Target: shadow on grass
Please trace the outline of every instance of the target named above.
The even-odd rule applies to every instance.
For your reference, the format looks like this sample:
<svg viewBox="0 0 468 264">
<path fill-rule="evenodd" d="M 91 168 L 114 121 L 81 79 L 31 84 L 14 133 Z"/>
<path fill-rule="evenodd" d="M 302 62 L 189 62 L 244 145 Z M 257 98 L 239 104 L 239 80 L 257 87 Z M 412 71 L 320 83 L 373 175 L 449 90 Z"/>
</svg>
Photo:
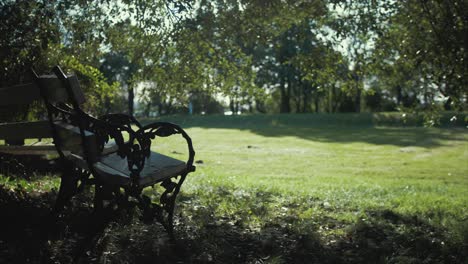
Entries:
<svg viewBox="0 0 468 264">
<path fill-rule="evenodd" d="M 380 145 L 413 146 L 427 148 L 441 146 L 444 140 L 464 140 L 464 135 L 467 133 L 463 127 L 447 127 L 443 129 L 429 129 L 422 127 L 409 126 L 409 127 L 388 124 L 384 123 L 385 126 L 375 126 L 372 115 L 368 114 L 293 114 L 287 115 L 282 115 L 220 116 L 180 116 L 164 117 L 160 119 L 162 120 L 176 123 L 185 128 L 195 127 L 225 129 L 236 129 L 249 131 L 256 134 L 267 137 L 283 137 L 287 136 L 321 142 L 336 142 L 341 143 L 362 142 Z M 143 120 L 147 123 L 152 120 Z"/>
<path fill-rule="evenodd" d="M 324 218 L 317 224 L 302 223 L 303 228 L 294 228 L 302 221 L 292 214 L 281 214 L 252 228 L 243 217 L 248 215 L 261 218 L 267 216 L 270 212 L 258 209 L 278 198 L 272 193 L 264 192 L 256 194 L 245 204 L 250 204 L 251 208 L 241 208 L 231 214 L 217 215 L 220 203 L 206 203 L 194 196 L 182 196 L 176 219 L 176 241 L 171 243 L 162 227 L 157 224 L 145 225 L 138 221 L 138 217 L 118 216 L 112 222 L 104 221 L 91 213 L 91 209 L 82 201 L 75 201 L 77 209 L 68 212 L 66 217 L 60 222 L 51 219 L 49 207 L 54 197 L 52 193 L 36 194 L 32 195 L 20 190 L 9 190 L 0 187 L 0 205 L 2 224 L 0 228 L 0 263 L 207 263 L 462 263 L 467 256 L 467 241 L 458 242 L 447 240 L 447 235 L 441 230 L 416 217 L 406 217 L 389 210 L 370 211 L 362 218 L 347 227 L 345 234 L 332 236 L 323 236 L 318 232 L 320 228 L 341 225 L 336 220 Z M 219 188 L 211 195 L 218 195 L 220 200 L 231 199 L 223 188 Z M 283 207 L 299 208 L 296 202 L 284 202 Z M 313 199 L 303 203 L 320 203 Z"/>
</svg>

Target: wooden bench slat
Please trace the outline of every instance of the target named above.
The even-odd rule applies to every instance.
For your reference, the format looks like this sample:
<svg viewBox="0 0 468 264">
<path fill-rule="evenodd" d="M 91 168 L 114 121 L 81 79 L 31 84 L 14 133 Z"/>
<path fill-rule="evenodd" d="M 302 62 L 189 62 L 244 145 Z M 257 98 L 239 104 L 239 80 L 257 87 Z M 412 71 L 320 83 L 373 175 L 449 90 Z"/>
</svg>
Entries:
<svg viewBox="0 0 468 264">
<path fill-rule="evenodd" d="M 38 100 L 42 99 L 39 89 L 35 83 L 27 83 L 9 87 L 0 87 L 0 106 L 19 105 L 26 105 Z M 62 81 L 58 79 L 55 75 L 43 75 L 39 77 L 39 82 L 42 84 L 46 91 L 48 99 L 54 102 L 68 101 L 68 95 L 66 89 L 64 89 Z M 73 93 L 79 104 L 85 103 L 85 98 L 84 94 L 79 86 L 79 82 L 76 74 L 68 76 Z"/>
<path fill-rule="evenodd" d="M 36 142 L 30 145 L 21 146 L 13 145 L 15 146 L 5 145 L 0 145 L 0 153 L 6 154 L 17 155 L 53 155 L 57 154 L 55 145 L 51 142 Z M 105 145 L 103 150 L 102 155 L 108 155 L 117 151 L 118 149 L 117 145 L 113 142 Z"/>
<path fill-rule="evenodd" d="M 60 142 L 57 142 L 62 150 L 66 151 L 70 151 L 72 153 L 77 154 L 81 156 L 83 155 L 83 149 L 82 140 L 79 128 L 70 124 L 65 123 L 61 121 L 54 122 L 57 129 L 58 135 Z M 89 131 L 85 131 L 85 141 L 90 153 L 88 153 L 91 160 L 96 160 L 98 155 L 97 144 L 95 134 Z"/>
<path fill-rule="evenodd" d="M 41 84 L 46 90 L 48 100 L 50 100 L 53 102 L 64 102 L 68 101 L 69 97 L 68 96 L 67 91 L 64 87 L 62 81 L 54 75 L 43 75 L 38 77 Z M 78 79 L 76 75 L 70 75 L 67 77 L 72 90 L 73 93 L 79 105 L 85 102 L 84 94 L 80 88 Z M 35 89 L 39 90 L 38 88 Z"/>
<path fill-rule="evenodd" d="M 57 154 L 55 146 L 51 143 L 47 145 L 45 144 L 38 145 L 16 146 L 12 146 L 0 145 L 0 153 L 16 155 L 50 155 Z"/>
<path fill-rule="evenodd" d="M 164 181 L 162 180 L 179 175 L 186 170 L 186 163 L 168 156 L 152 151 L 149 157 L 145 159 L 145 165 L 140 174 L 139 181 L 139 185 L 143 187 L 152 185 L 156 182 Z M 128 163 L 126 158 L 122 158 L 115 153 L 106 156 L 102 156 L 99 162 L 95 163 L 95 167 L 98 171 L 104 181 L 110 184 L 125 185 L 130 184 L 130 172 L 128 168 Z"/>
<path fill-rule="evenodd" d="M 24 105 L 32 103 L 32 102 L 41 98 L 40 95 L 39 90 L 35 84 L 31 83 L 22 84 L 10 87 L 4 87 L 0 88 L 0 106 L 17 105 Z"/>
<path fill-rule="evenodd" d="M 52 136 L 49 121 L 34 121 L 32 122 L 24 122 L 6 123 L 0 124 L 0 139 L 15 141 L 13 140 L 19 140 L 31 138 L 51 138 Z"/>
</svg>

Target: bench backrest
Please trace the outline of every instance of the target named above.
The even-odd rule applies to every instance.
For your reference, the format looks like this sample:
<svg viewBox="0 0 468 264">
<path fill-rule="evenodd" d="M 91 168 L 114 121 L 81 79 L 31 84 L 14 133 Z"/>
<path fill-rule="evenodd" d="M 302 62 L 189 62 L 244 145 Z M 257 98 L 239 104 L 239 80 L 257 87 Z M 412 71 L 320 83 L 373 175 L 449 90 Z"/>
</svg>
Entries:
<svg viewBox="0 0 468 264">
<path fill-rule="evenodd" d="M 85 119 L 83 120 L 83 113 L 80 106 L 85 100 L 84 94 L 81 89 L 76 75 L 69 76 L 65 75 L 59 66 L 54 67 L 54 75 L 37 76 L 34 72 L 35 78 L 35 83 L 46 106 L 49 120 L 52 130 L 52 135 L 59 154 L 64 157 L 71 153 L 79 156 L 88 161 L 93 161 L 97 159 L 97 148 L 95 135 L 86 129 Z"/>
<path fill-rule="evenodd" d="M 25 105 L 33 103 L 35 101 L 41 101 L 42 99 L 40 90 L 38 86 L 37 82 L 33 82 L 9 87 L 0 87 L 0 106 L 19 105 Z M 67 92 L 63 87 L 62 81 L 56 75 L 43 75 L 41 76 L 37 76 L 37 80 L 44 88 L 45 93 L 50 102 L 56 102 L 67 101 L 69 96 Z M 73 95 L 79 104 L 85 103 L 85 97 L 79 86 L 78 78 L 74 75 L 72 75 L 67 77 L 72 84 L 73 82 L 72 89 Z"/>
<path fill-rule="evenodd" d="M 48 121 L 45 120 L 43 121 L 23 122 L 5 123 L 0 124 L 0 140 L 5 140 L 7 144 L 14 145 L 23 145 L 25 139 L 29 139 L 36 138 L 36 139 L 51 138 L 50 126 Z"/>
<path fill-rule="evenodd" d="M 48 138 L 52 137 L 48 121 L 35 121 L 33 122 L 24 122 L 4 123 L 0 124 L 0 140 L 4 140 L 10 144 L 24 144 L 24 140 L 30 138 Z M 36 82 L 32 82 L 8 87 L 0 87 L 0 107 L 5 108 L 3 107 L 29 105 L 36 101 L 42 101 L 41 92 Z M 51 102 L 55 102 L 67 100 L 68 96 L 67 92 L 63 89 L 61 80 L 55 75 L 43 75 L 38 77 L 38 82 L 44 84 L 44 91 Z M 85 98 L 79 87 L 78 80 L 76 76 L 72 75 L 67 77 L 71 80 L 70 81 L 78 85 L 72 85 L 74 94 L 80 104 L 84 102 Z"/>
</svg>

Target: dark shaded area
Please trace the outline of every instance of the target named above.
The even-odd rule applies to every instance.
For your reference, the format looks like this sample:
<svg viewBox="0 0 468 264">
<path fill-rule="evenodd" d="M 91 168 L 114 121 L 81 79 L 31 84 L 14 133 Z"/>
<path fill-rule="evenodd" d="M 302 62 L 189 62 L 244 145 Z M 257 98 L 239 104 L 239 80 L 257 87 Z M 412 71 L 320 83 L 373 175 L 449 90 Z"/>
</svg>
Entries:
<svg viewBox="0 0 468 264">
<path fill-rule="evenodd" d="M 458 242 L 447 240 L 448 236 L 445 231 L 431 225 L 415 216 L 410 217 L 397 214 L 391 210 L 369 211 L 366 216 L 348 227 L 346 234 L 333 237 L 322 237 L 316 232 L 321 225 L 330 228 L 344 224 L 332 219 L 323 219 L 319 225 L 310 224 L 307 231 L 300 232 L 290 226 L 297 225 L 299 220 L 289 214 L 267 221 L 260 229 L 252 229 L 236 215 L 215 216 L 214 212 L 219 203 L 201 205 L 199 199 L 191 196 L 182 196 L 179 201 L 178 216 L 176 220 L 176 242 L 171 242 L 161 226 L 157 224 L 146 225 L 139 222 L 136 212 L 102 216 L 93 214 L 86 201 L 90 197 L 82 197 L 74 200 L 74 210 L 68 209 L 64 217 L 59 220 L 50 217 L 50 207 L 55 196 L 55 192 L 41 193 L 28 193 L 21 189 L 11 190 L 1 186 L 0 191 L 0 209 L 2 213 L 0 229 L 0 263 L 209 263 L 425 263 L 463 263 L 467 258 L 468 246 L 467 241 Z M 251 200 L 258 206 L 250 208 L 254 215 L 268 214 L 260 208 L 274 198 L 274 193 L 260 192 Z M 213 190 L 222 199 L 231 199 L 223 188 Z M 284 204 L 294 208 L 294 204 Z"/>
<path fill-rule="evenodd" d="M 406 122 L 399 120 L 393 115 L 385 117 L 374 114 L 307 114 L 285 115 L 278 115 L 208 116 L 181 116 L 163 117 L 159 119 L 179 124 L 184 128 L 196 127 L 207 128 L 247 130 L 259 135 L 269 137 L 279 137 L 290 136 L 320 142 L 335 142 L 339 143 L 360 142 L 381 145 L 412 146 L 429 148 L 441 146 L 443 140 L 464 140 L 465 131 L 464 127 L 463 115 L 459 116 L 456 123 L 445 120 L 454 115 L 449 114 L 441 120 L 444 129 L 441 134 L 441 130 L 429 129 L 420 126 L 420 122 L 415 120 Z M 143 120 L 149 123 L 150 120 Z"/>
<path fill-rule="evenodd" d="M 19 178 L 30 179 L 31 175 L 38 176 L 44 175 L 50 173 L 58 173 L 59 169 L 57 165 L 57 161 L 55 157 L 49 157 L 41 155 L 17 155 L 0 153 L 0 174 L 5 175 L 12 177 Z"/>
</svg>

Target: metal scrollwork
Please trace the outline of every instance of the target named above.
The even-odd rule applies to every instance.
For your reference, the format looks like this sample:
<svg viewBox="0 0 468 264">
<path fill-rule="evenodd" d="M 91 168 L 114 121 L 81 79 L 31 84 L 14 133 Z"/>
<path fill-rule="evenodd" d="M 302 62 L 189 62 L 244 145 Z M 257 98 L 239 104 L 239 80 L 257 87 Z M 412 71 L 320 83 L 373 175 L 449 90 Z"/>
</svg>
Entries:
<svg viewBox="0 0 468 264">
<path fill-rule="evenodd" d="M 175 128 L 167 126 L 163 126 L 159 128 L 153 133 L 156 135 L 160 137 L 167 137 L 172 135 L 178 133 Z"/>
<path fill-rule="evenodd" d="M 105 115 L 97 119 L 88 117 L 89 123 L 88 129 L 96 134 L 98 139 L 98 144 L 102 150 L 104 145 L 112 137 L 118 146 L 118 154 L 123 158 L 127 158 L 128 167 L 131 174 L 132 181 L 136 182 L 142 169 L 144 168 L 145 160 L 151 154 L 151 140 L 157 137 L 167 137 L 176 134 L 181 134 L 187 140 L 189 151 L 189 158 L 187 162 L 187 171 L 194 171 L 193 162 L 194 152 L 191 140 L 187 134 L 178 126 L 174 124 L 165 122 L 157 122 L 143 127 L 133 117 L 122 114 Z M 128 133 L 128 139 L 124 141 L 123 132 Z M 135 126 L 137 129 L 133 130 Z"/>
<path fill-rule="evenodd" d="M 177 125 L 167 122 L 156 122 L 151 124 L 147 125 L 142 128 L 146 137 L 153 139 L 157 136 L 165 137 L 176 134 L 181 134 L 184 139 L 186 140 L 188 148 L 189 153 L 189 157 L 187 161 L 187 170 L 188 172 L 196 170 L 193 165 L 193 161 L 195 153 L 192 143 L 191 139 L 185 131 Z"/>
<path fill-rule="evenodd" d="M 101 145 L 109 138 L 114 138 L 119 148 L 119 155 L 127 159 L 127 163 L 131 178 L 131 185 L 126 189 L 129 195 L 139 198 L 146 219 L 149 215 L 155 216 L 171 234 L 173 229 L 172 220 L 176 197 L 187 174 L 195 170 L 193 163 L 195 153 L 193 147 L 191 139 L 182 128 L 174 124 L 165 122 L 156 122 L 142 127 L 141 125 L 132 118 L 121 115 L 106 116 L 106 117 L 95 122 L 90 129 L 99 135 L 103 134 Z M 155 204 L 141 195 L 141 189 L 138 185 L 138 179 L 142 170 L 144 167 L 146 158 L 151 154 L 151 140 L 157 137 L 167 137 L 175 134 L 181 134 L 186 140 L 189 152 L 189 157 L 186 164 L 187 168 L 183 174 L 173 178 L 164 180 L 160 184 L 164 189 L 159 200 L 159 204 Z M 129 136 L 127 141 L 123 142 L 122 132 L 127 132 Z M 106 132 L 98 132 L 99 128 Z M 104 121 L 104 124 L 99 123 Z"/>
</svg>

